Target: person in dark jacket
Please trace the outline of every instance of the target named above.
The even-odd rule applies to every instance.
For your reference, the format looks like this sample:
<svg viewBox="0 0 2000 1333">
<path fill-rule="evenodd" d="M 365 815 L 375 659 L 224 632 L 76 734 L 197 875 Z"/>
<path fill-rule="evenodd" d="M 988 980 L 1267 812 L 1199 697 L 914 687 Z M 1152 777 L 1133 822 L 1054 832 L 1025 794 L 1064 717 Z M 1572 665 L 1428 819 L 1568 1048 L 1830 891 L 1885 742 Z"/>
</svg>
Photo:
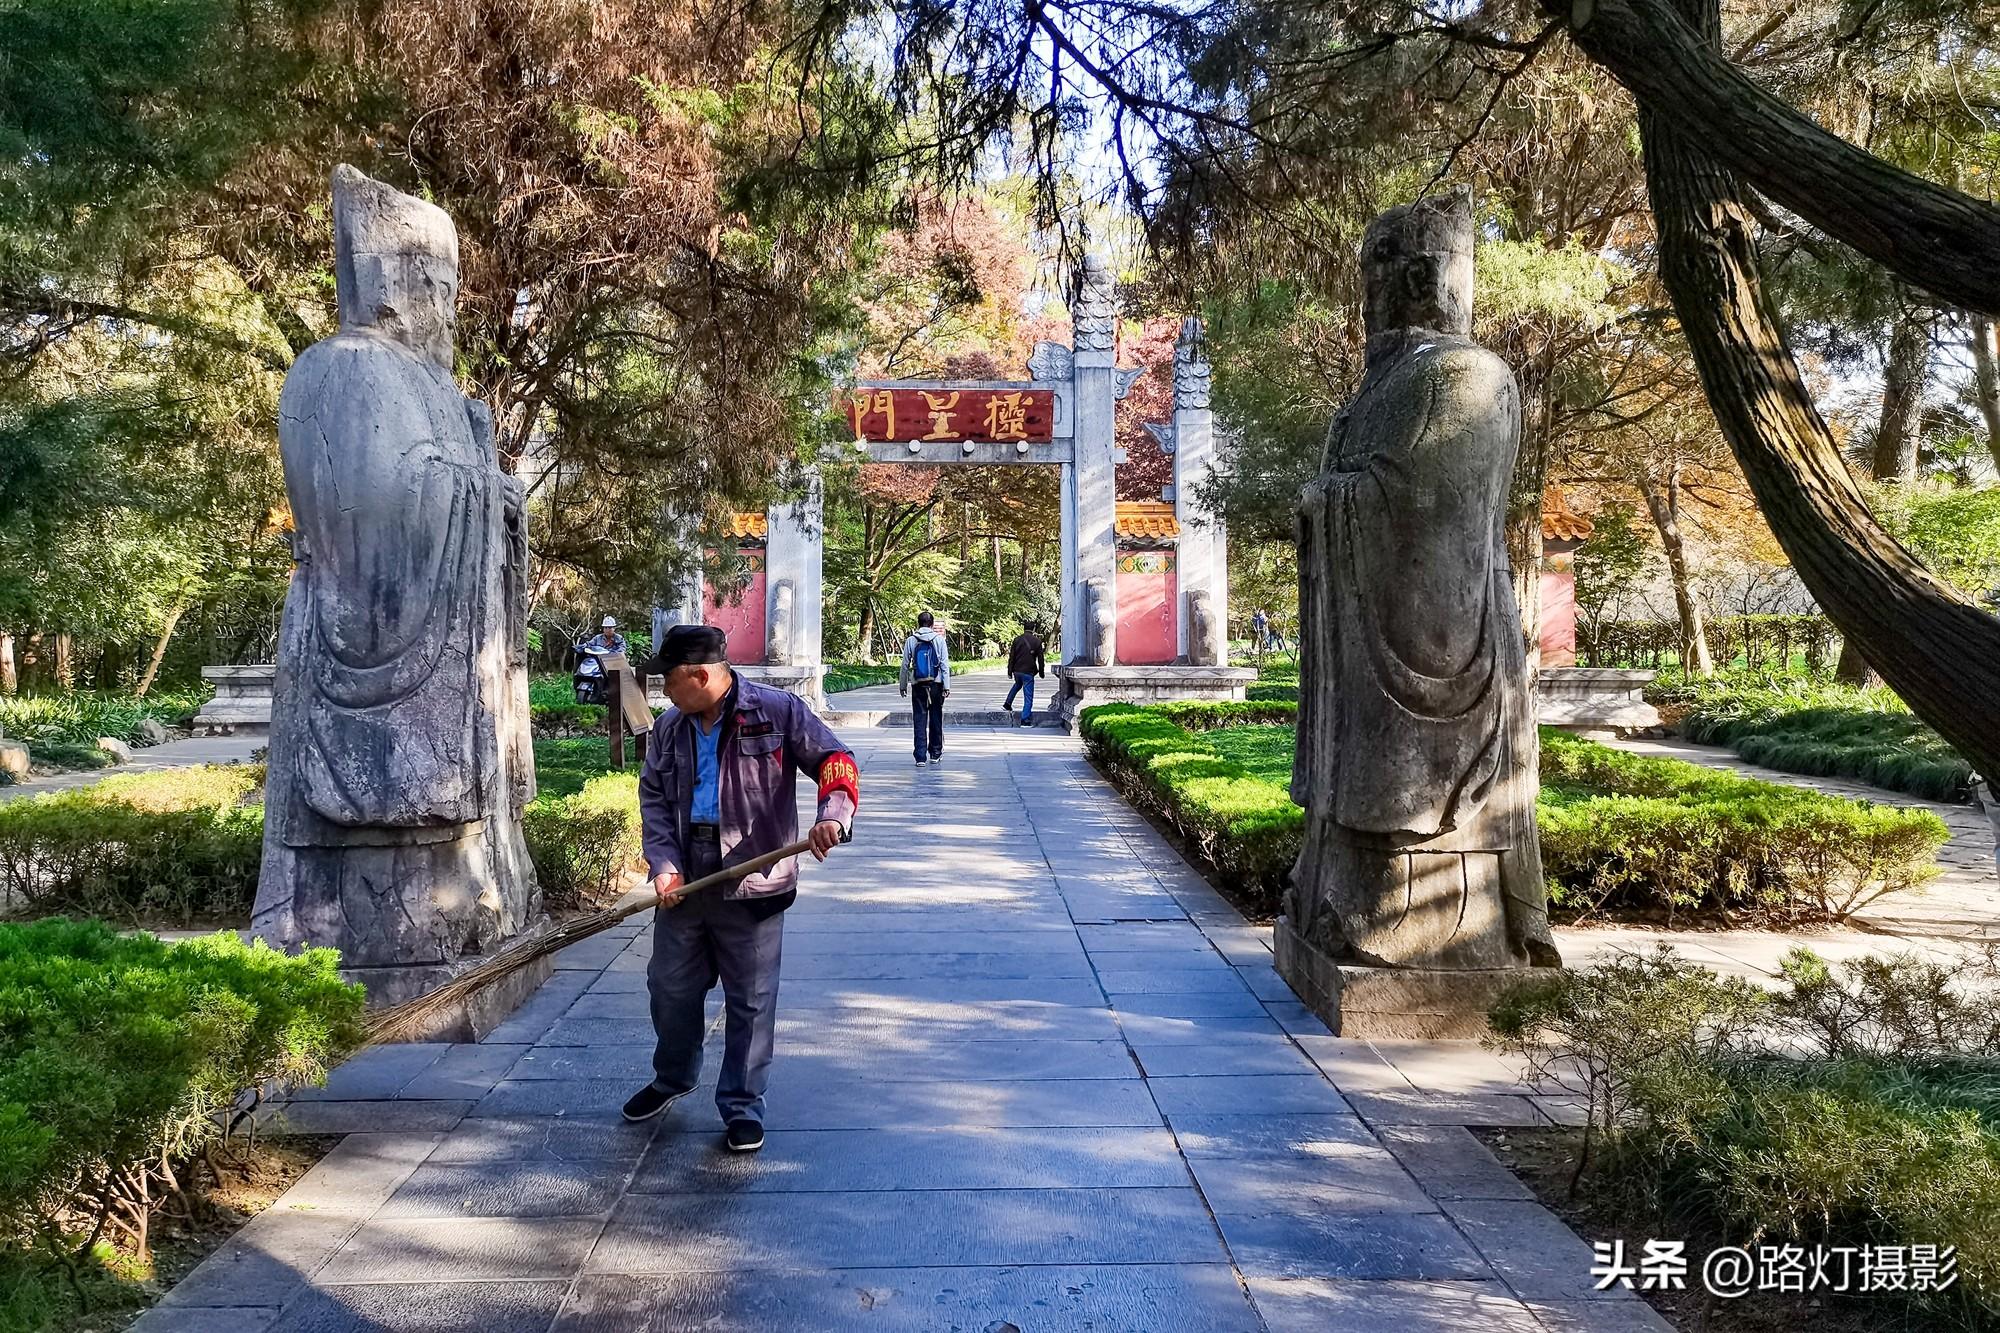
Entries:
<svg viewBox="0 0 2000 1333">
<path fill-rule="evenodd" d="M 1017 693 L 1024 694 L 1019 722 L 1024 726 L 1033 725 L 1034 680 L 1046 674 L 1045 648 L 1039 633 L 1039 625 L 1033 621 L 1023 624 L 1023 633 L 1014 639 L 1009 649 L 1008 670 L 1013 679 L 1013 685 L 1003 705 L 1003 710 L 1011 710 Z"/>
<path fill-rule="evenodd" d="M 643 848 L 661 905 L 655 912 L 654 946 L 646 977 L 656 1038 L 653 1081 L 624 1104 L 627 1120 L 649 1120 L 695 1089 L 701 1069 L 705 997 L 720 979 L 725 999 L 725 1044 L 715 1097 L 731 1151 L 755 1151 L 763 1144 L 763 1099 L 773 1052 L 784 910 L 796 899 L 797 858 L 681 900 L 673 896 L 677 887 L 797 840 L 796 774 L 818 781 L 817 819 L 809 834 L 817 860 L 848 839 L 858 801 L 858 770 L 852 754 L 797 696 L 737 677 L 726 662 L 722 630 L 685 624 L 669 629 L 647 673 L 662 675 L 671 707 L 655 721 L 639 785 Z"/>
</svg>

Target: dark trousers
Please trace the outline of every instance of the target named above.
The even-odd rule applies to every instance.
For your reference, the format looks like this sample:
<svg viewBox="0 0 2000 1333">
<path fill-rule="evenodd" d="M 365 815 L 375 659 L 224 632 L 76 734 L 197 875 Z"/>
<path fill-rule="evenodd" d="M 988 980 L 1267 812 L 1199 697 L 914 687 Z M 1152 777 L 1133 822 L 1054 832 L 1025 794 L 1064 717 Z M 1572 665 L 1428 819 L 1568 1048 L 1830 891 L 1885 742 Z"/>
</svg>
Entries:
<svg viewBox="0 0 2000 1333">
<path fill-rule="evenodd" d="M 699 892 L 672 909 L 655 911 L 654 946 L 647 973 L 652 1022 L 656 1031 L 655 1086 L 666 1091 L 682 1091 L 698 1084 L 701 1069 L 706 994 L 720 981 L 724 993 L 725 1043 L 715 1102 L 724 1122 L 736 1119 L 762 1120 L 764 1095 L 773 1054 L 782 939 L 782 912 L 760 918 L 749 903 L 726 899 L 719 888 Z M 714 834 L 696 832 L 682 873 L 688 882 L 713 872 L 721 860 Z"/>
<path fill-rule="evenodd" d="M 912 697 L 914 721 L 914 752 L 917 759 L 936 758 L 941 755 L 944 739 L 943 703 L 944 687 L 942 681 L 916 681 L 912 687 Z"/>
</svg>

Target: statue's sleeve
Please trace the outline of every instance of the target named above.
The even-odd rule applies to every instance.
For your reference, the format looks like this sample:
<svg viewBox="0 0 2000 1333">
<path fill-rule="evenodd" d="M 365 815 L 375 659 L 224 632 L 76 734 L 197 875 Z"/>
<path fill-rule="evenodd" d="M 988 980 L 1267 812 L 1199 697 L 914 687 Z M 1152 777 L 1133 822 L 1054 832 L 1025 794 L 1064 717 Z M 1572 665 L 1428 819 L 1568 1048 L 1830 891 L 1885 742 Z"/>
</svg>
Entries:
<svg viewBox="0 0 2000 1333">
<path fill-rule="evenodd" d="M 427 658 L 438 642 L 423 640 L 435 617 L 452 609 L 451 576 L 468 527 L 465 508 L 467 478 L 443 455 L 422 385 L 414 384 L 388 349 L 344 348 L 328 343 L 328 364 L 287 408 L 281 439 L 295 520 L 313 560 L 315 628 L 321 642 L 344 669 L 371 672 L 412 654 Z M 386 675 L 405 683 L 409 673 L 401 668 Z"/>
</svg>

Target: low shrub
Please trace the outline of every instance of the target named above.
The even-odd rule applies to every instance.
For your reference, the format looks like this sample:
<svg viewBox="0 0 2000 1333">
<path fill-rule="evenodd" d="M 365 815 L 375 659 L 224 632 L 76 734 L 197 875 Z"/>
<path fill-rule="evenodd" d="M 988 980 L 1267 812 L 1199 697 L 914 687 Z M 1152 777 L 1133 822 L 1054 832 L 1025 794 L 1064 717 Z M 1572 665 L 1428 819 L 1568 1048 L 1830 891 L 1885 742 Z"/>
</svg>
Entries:
<svg viewBox="0 0 2000 1333">
<path fill-rule="evenodd" d="M 1577 916 L 1608 908 L 1722 915 L 1745 914 L 1770 924 L 1839 919 L 1885 893 L 1908 889 L 1937 873 L 1933 856 L 1949 837 L 1948 828 L 1931 812 L 1878 806 L 1722 773 L 1674 760 L 1637 756 L 1557 732 L 1544 732 L 1537 822 L 1552 908 Z"/>
<path fill-rule="evenodd" d="M 572 794 L 540 796 L 524 813 L 524 837 L 548 909 L 558 911 L 604 906 L 622 890 L 628 878 L 644 870 L 636 774 L 608 772 L 590 779 Z"/>
<path fill-rule="evenodd" d="M 1295 687 L 1291 687 L 1294 698 L 1290 699 L 1252 699 L 1247 701 L 1199 702 L 1170 702 L 1151 706 L 1162 716 L 1194 733 L 1245 726 L 1296 723 L 1298 711 Z"/>
<path fill-rule="evenodd" d="M 146 934 L 120 935 L 103 922 L 56 919 L 0 926 L 0 1230 L 7 1242 L 71 1267 L 105 1238 L 145 1259 L 148 1218 L 163 1194 L 178 1190 L 176 1169 L 228 1133 L 239 1110 L 267 1083 L 314 1083 L 361 1041 L 362 989 L 339 981 L 333 951 L 313 949 L 293 958 L 226 933 L 172 945 Z"/>
<path fill-rule="evenodd" d="M 264 777 L 261 765 L 224 765 L 115 776 L 88 787 L 20 799 L 0 806 L 0 910 L 11 916 L 57 913 L 104 917 L 127 924 L 243 922 L 249 918 L 261 858 L 262 810 L 255 797 Z"/>
<path fill-rule="evenodd" d="M 1491 1015 L 1500 1046 L 1526 1057 L 1531 1080 L 1576 1092 L 1589 1111 L 1577 1175 L 1635 1192 L 1657 1214 L 1695 1214 L 1721 1224 L 1742 1242 L 1956 1246 L 1961 1281 L 1942 1293 L 1914 1296 L 1925 1327 L 1992 1328 L 2000 1314 L 2000 1018 L 2000 968 L 1991 954 L 1981 966 L 1945 968 L 1913 954 L 1832 965 L 1806 950 L 1793 951 L 1773 992 L 1693 966 L 1664 946 L 1649 955 L 1620 955 L 1588 969 L 1538 975 L 1505 995 Z"/>
<path fill-rule="evenodd" d="M 1678 761 L 1634 755 L 1549 730 L 1544 733 L 1538 822 L 1552 908 L 1574 919 L 1605 909 L 1787 923 L 1838 920 L 1879 895 L 1915 886 L 1935 873 L 1934 852 L 1949 836 L 1943 823 L 1927 811 L 1890 808 L 1747 779 Z M 1303 831 L 1303 813 L 1289 800 L 1289 778 L 1297 737 L 1291 722 L 1295 709 L 1275 701 L 1234 704 L 1105 705 L 1085 710 L 1081 728 L 1091 751 L 1136 805 L 1172 823 L 1224 881 L 1248 895 L 1254 910 L 1275 910 Z"/>
<path fill-rule="evenodd" d="M 1938 801 L 1957 802 L 1969 799 L 1972 766 L 1929 727 L 1914 717 L 1896 694 L 1884 687 L 1860 688 L 1793 677 L 1758 680 L 1739 675 L 1708 680 L 1685 680 L 1647 695 L 1676 718 L 1675 729 L 1692 741 L 1726 746 L 1751 763 L 1810 776 L 1841 777 Z"/>
</svg>

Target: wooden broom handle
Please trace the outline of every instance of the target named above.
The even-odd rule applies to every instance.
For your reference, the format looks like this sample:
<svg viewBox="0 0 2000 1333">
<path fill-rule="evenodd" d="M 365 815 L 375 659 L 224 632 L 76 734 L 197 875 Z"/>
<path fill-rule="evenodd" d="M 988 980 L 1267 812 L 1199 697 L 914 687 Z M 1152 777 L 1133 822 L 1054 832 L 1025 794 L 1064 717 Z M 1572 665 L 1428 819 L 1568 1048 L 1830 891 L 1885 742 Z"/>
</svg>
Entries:
<svg viewBox="0 0 2000 1333">
<path fill-rule="evenodd" d="M 697 880 L 683 884 L 675 889 L 664 899 L 653 889 L 652 882 L 657 876 L 650 877 L 645 885 L 628 892 L 614 907 L 618 920 L 652 907 L 676 904 L 696 892 L 729 883 L 770 867 L 793 856 L 812 851 L 812 843 L 809 837 L 776 850 L 730 866 Z"/>
</svg>

